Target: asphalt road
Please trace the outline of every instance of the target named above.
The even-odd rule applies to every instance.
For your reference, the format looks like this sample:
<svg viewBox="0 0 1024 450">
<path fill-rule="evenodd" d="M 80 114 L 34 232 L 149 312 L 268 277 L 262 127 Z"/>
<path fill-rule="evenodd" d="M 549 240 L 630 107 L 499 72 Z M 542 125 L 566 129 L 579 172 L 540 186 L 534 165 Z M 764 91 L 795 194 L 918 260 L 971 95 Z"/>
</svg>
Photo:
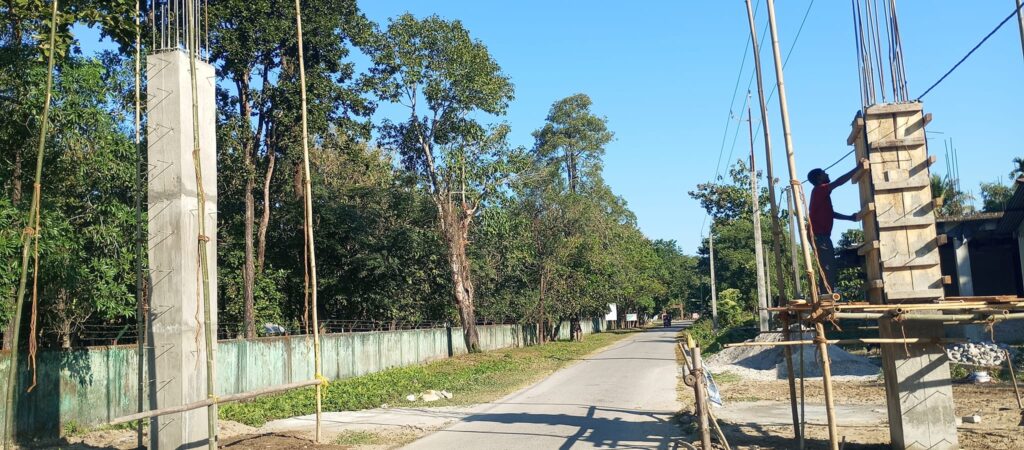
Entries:
<svg viewBox="0 0 1024 450">
<path fill-rule="evenodd" d="M 426 436 L 408 445 L 405 449 L 516 449 L 651 448 L 664 449 L 675 448 L 674 441 L 682 434 L 670 417 L 681 407 L 676 399 L 677 369 L 674 354 L 675 336 L 684 322 L 676 322 L 675 327 L 657 328 L 631 336 L 556 373 L 536 384 L 485 406 L 447 428 Z"/>
</svg>

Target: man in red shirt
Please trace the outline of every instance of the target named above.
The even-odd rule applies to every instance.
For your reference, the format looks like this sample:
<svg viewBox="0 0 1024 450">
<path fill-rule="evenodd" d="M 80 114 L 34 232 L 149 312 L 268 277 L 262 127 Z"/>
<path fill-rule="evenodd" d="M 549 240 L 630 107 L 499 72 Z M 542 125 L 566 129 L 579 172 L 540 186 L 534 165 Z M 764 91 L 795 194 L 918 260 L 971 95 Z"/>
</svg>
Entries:
<svg viewBox="0 0 1024 450">
<path fill-rule="evenodd" d="M 856 168 L 842 175 L 834 182 L 830 181 L 829 175 L 823 169 L 817 168 L 808 172 L 808 180 L 813 186 L 810 199 L 809 217 L 819 264 L 825 275 L 824 280 L 833 291 L 835 287 L 835 253 L 831 238 L 834 219 L 853 221 L 858 220 L 856 214 L 850 215 L 841 214 L 834 211 L 831 198 L 831 192 L 851 179 L 856 170 Z"/>
</svg>

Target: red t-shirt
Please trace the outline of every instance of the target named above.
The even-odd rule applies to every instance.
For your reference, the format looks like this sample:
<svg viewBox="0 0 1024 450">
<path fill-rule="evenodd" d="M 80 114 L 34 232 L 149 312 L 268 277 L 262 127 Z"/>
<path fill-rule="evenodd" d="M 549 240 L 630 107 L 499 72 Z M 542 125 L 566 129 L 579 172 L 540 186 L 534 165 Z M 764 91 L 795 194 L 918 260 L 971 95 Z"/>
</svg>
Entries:
<svg viewBox="0 0 1024 450">
<path fill-rule="evenodd" d="M 833 226 L 834 219 L 833 216 L 834 212 L 831 197 L 831 189 L 829 184 L 825 183 L 814 187 L 812 190 L 809 209 L 809 217 L 812 228 L 815 235 L 823 235 L 830 236 Z"/>
</svg>

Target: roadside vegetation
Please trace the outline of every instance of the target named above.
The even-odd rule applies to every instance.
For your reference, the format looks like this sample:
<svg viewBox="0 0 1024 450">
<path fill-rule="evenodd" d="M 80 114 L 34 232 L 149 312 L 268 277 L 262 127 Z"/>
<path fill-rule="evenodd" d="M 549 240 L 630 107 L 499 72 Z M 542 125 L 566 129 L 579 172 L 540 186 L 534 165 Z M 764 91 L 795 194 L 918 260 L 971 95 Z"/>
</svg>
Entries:
<svg viewBox="0 0 1024 450">
<path fill-rule="evenodd" d="M 557 370 L 601 348 L 620 340 L 633 331 L 611 331 L 586 336 L 582 341 L 556 341 L 543 345 L 462 355 L 422 365 L 391 369 L 377 373 L 331 382 L 324 391 L 323 411 L 346 411 L 377 408 L 383 405 L 396 406 L 444 406 L 481 403 L 492 401 L 540 379 Z M 260 398 L 250 402 L 225 405 L 220 410 L 220 418 L 258 427 L 269 421 L 308 414 L 314 410 L 314 389 L 308 388 L 279 395 Z M 453 398 L 427 403 L 406 401 L 405 397 L 411 394 L 418 394 L 427 390 L 446 390 L 453 393 Z"/>
</svg>

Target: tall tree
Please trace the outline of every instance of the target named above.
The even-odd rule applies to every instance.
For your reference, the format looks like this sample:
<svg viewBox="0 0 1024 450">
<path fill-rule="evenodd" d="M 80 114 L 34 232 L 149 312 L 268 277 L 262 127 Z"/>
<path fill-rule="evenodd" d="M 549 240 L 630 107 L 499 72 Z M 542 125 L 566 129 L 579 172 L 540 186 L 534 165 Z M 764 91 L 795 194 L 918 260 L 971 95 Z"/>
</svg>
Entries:
<svg viewBox="0 0 1024 450">
<path fill-rule="evenodd" d="M 241 183 L 233 177 L 222 180 L 226 191 L 243 199 L 240 222 L 243 251 L 240 268 L 244 336 L 255 337 L 257 285 L 265 274 L 268 233 L 273 209 L 291 199 L 301 203 L 302 189 L 275 189 L 274 181 L 283 179 L 278 171 L 284 166 L 292 168 L 290 175 L 299 174 L 299 165 L 278 158 L 295 159 L 295 149 L 301 141 L 298 132 L 297 49 L 294 34 L 294 10 L 275 0 L 230 0 L 212 3 L 210 10 L 213 21 L 211 33 L 213 58 L 233 89 L 222 89 L 219 98 L 224 123 L 221 127 L 221 159 L 237 164 Z M 349 47 L 363 42 L 370 31 L 370 25 L 352 0 L 341 1 L 309 1 L 304 8 L 310 17 L 305 22 L 304 39 L 315 51 L 306 56 L 307 79 L 310 95 L 310 130 L 314 136 L 327 132 L 330 126 L 338 127 L 342 132 L 369 138 L 369 122 L 357 120 L 372 111 L 373 105 L 362 98 L 355 80 L 353 63 L 348 61 Z M 229 201 L 222 209 L 225 222 L 236 223 L 234 204 Z M 273 194 L 291 190 L 291 198 L 275 199 Z M 236 259 L 225 259 L 226 269 L 233 270 Z M 235 245 L 232 240 L 225 240 L 227 246 Z"/>
<path fill-rule="evenodd" d="M 1011 187 L 1000 182 L 984 182 L 980 184 L 980 192 L 982 199 L 982 212 L 997 212 L 1004 211 L 1009 201 L 1013 195 L 1013 191 Z"/>
<path fill-rule="evenodd" d="M 467 350 L 474 352 L 480 350 L 474 306 L 474 289 L 467 251 L 469 231 L 484 202 L 513 174 L 518 151 L 510 148 L 506 140 L 509 129 L 506 125 L 486 126 L 476 120 L 481 114 L 503 115 L 513 97 L 513 86 L 482 42 L 473 39 L 459 21 L 447 21 L 436 16 L 417 19 L 409 13 L 392 20 L 369 49 L 373 63 L 369 79 L 381 100 L 400 104 L 408 109 L 408 119 L 396 122 L 387 119 L 380 129 L 381 142 L 401 155 L 404 167 L 418 176 L 435 204 L 439 230 L 447 246 L 455 302 L 463 328 Z"/>
<path fill-rule="evenodd" d="M 535 150 L 538 157 L 549 164 L 560 167 L 564 172 L 569 192 L 577 194 L 580 182 L 590 180 L 599 181 L 602 167 L 602 158 L 605 152 L 604 146 L 613 139 L 614 134 L 607 129 L 607 119 L 593 114 L 590 109 L 593 101 L 585 94 L 579 93 L 556 101 L 552 106 L 546 119 L 547 123 L 533 134 L 536 141 Z"/>
</svg>

